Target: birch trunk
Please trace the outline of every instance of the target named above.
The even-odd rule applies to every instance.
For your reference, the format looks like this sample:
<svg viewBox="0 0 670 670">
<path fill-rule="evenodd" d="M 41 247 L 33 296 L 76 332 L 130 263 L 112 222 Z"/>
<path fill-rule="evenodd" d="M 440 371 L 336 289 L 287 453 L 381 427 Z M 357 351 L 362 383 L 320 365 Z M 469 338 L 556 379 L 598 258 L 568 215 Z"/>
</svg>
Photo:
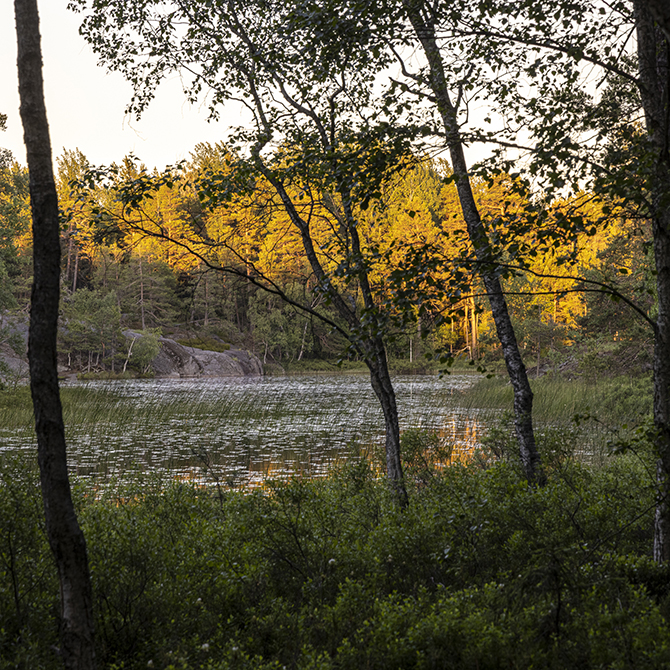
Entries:
<svg viewBox="0 0 670 670">
<path fill-rule="evenodd" d="M 429 83 L 443 124 L 460 203 L 469 236 L 478 264 L 478 272 L 484 284 L 492 312 L 498 339 L 501 344 L 508 374 L 514 390 L 514 405 L 515 429 L 522 462 L 528 482 L 543 484 L 545 479 L 535 441 L 532 419 L 533 395 L 517 341 L 500 281 L 496 273 L 490 244 L 472 190 L 457 118 L 457 110 L 451 101 L 434 27 L 424 7 L 422 0 L 404 0 L 404 8 L 425 54 L 429 69 Z"/>
<path fill-rule="evenodd" d="M 670 18 L 665 19 L 662 13 L 641 0 L 635 0 L 635 11 L 641 100 L 644 109 L 646 128 L 655 157 L 655 169 L 650 181 L 652 231 L 654 250 L 658 307 L 658 315 L 655 326 L 654 362 L 654 408 L 655 440 L 658 457 L 657 468 L 658 495 L 654 533 L 654 558 L 658 563 L 670 561 L 670 508 L 668 501 L 670 494 L 670 206 L 667 201 L 670 188 L 670 159 L 668 152 L 670 134 L 668 124 L 668 93 L 670 89 L 670 76 L 668 38 Z M 654 22 L 649 10 L 655 9 L 655 15 L 660 24 Z"/>
</svg>

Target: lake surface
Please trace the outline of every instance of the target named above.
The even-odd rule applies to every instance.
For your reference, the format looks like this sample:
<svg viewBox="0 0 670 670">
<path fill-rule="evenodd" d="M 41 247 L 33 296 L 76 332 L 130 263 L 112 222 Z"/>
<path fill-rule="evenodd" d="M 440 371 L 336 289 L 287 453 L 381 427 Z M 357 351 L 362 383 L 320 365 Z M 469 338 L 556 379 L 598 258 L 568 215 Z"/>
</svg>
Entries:
<svg viewBox="0 0 670 670">
<path fill-rule="evenodd" d="M 230 485 L 256 484 L 267 478 L 303 472 L 317 477 L 355 451 L 383 445 L 383 415 L 366 374 L 343 374 L 288 377 L 77 382 L 64 386 L 78 388 L 79 406 L 84 417 L 67 423 L 69 457 L 74 473 L 95 478 L 129 474 L 133 470 L 167 472 L 180 476 L 211 480 L 213 476 Z M 410 376 L 394 378 L 401 428 L 423 428 L 437 431 L 443 441 L 454 445 L 454 459 L 474 449 L 482 429 L 482 418 L 476 411 L 459 406 L 461 391 L 478 379 L 474 375 L 454 374 L 440 378 L 433 376 Z"/>
</svg>

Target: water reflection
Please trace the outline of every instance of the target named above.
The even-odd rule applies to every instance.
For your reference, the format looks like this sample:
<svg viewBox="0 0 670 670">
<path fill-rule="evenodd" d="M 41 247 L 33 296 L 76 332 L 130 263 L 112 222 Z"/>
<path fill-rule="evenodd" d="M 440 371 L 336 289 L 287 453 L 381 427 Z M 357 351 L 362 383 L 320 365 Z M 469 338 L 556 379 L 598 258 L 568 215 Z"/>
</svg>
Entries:
<svg viewBox="0 0 670 670">
<path fill-rule="evenodd" d="M 68 421 L 67 434 L 70 461 L 74 471 L 84 476 L 103 477 L 126 474 L 134 469 L 171 472 L 178 476 L 201 477 L 203 463 L 207 462 L 211 472 L 229 484 L 259 483 L 266 477 L 302 472 L 319 477 L 334 463 L 342 462 L 353 449 L 383 444 L 383 416 L 366 375 L 311 376 L 229 379 L 149 380 L 75 383 L 83 392 L 80 407 L 74 408 L 85 418 Z M 459 392 L 477 379 L 470 375 L 453 375 L 440 379 L 436 377 L 399 377 L 394 380 L 402 429 L 421 428 L 436 430 L 447 443 L 453 444 L 456 460 L 473 448 L 482 429 L 476 412 L 459 407 Z"/>
</svg>

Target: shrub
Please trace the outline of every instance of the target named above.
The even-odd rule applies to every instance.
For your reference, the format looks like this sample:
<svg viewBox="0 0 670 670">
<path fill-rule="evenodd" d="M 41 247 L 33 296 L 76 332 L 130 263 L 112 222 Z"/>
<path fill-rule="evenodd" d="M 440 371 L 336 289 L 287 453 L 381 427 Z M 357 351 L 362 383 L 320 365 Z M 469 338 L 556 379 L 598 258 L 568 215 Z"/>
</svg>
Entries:
<svg viewBox="0 0 670 670">
<path fill-rule="evenodd" d="M 94 591 L 98 657 L 101 667 L 134 668 L 366 668 L 656 668 L 670 665 L 670 631 L 666 617 L 670 609 L 668 570 L 655 565 L 649 557 L 655 492 L 644 461 L 632 453 L 613 457 L 597 470 L 570 458 L 561 458 L 544 488 L 530 488 L 517 467 L 507 460 L 490 461 L 484 468 L 459 465 L 431 467 L 424 448 L 435 440 L 430 434 L 417 432 L 404 434 L 410 473 L 415 457 L 425 475 L 413 489 L 409 509 L 398 510 L 386 482 L 378 479 L 366 458 L 353 458 L 322 481 L 299 479 L 267 483 L 263 489 L 248 493 L 214 492 L 196 484 L 145 479 L 93 491 L 80 483 L 75 486 L 77 505 L 88 544 Z M 43 532 L 35 468 L 4 458 L 0 468 L 0 631 L 0 656 L 5 667 L 58 667 L 58 660 L 50 650 L 56 641 L 58 587 Z"/>
</svg>

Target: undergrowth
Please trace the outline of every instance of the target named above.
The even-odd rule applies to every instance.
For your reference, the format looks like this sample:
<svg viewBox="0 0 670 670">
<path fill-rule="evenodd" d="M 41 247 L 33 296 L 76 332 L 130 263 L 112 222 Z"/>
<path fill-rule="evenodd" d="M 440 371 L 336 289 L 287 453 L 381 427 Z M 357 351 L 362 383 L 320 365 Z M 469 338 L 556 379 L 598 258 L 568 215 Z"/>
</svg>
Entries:
<svg viewBox="0 0 670 670">
<path fill-rule="evenodd" d="M 364 458 L 353 459 L 322 481 L 302 479 L 267 483 L 264 489 L 244 493 L 148 479 L 122 483 L 95 492 L 79 481 L 74 487 L 79 516 L 87 539 L 94 591 L 98 661 L 103 668 L 320 668 L 325 669 L 394 668 L 657 668 L 670 666 L 669 572 L 651 561 L 654 489 L 650 473 L 651 456 L 643 450 L 613 456 L 597 470 L 579 463 L 566 440 L 554 435 L 542 440 L 550 483 L 542 489 L 528 487 L 503 435 L 494 436 L 473 464 L 445 466 L 451 451 L 432 434 L 415 430 L 403 437 L 411 505 L 405 512 L 396 508 L 385 483 L 376 478 L 374 465 Z M 44 535 L 37 476 L 33 464 L 3 456 L 0 479 L 0 668 L 57 668 L 58 584 Z"/>
</svg>

